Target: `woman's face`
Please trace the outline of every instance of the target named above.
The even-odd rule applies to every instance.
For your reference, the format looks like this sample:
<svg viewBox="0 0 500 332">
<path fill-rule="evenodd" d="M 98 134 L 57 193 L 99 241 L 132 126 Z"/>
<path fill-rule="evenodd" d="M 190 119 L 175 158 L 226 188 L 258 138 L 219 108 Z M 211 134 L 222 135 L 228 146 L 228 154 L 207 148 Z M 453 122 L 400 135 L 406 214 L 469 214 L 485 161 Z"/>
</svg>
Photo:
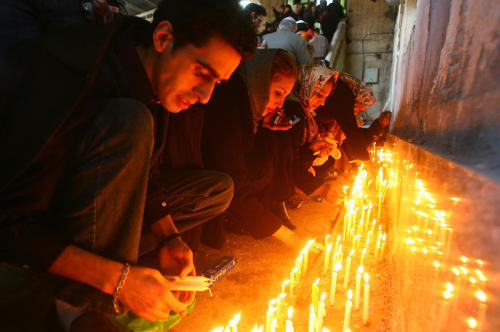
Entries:
<svg viewBox="0 0 500 332">
<path fill-rule="evenodd" d="M 276 109 L 282 107 L 286 97 L 291 91 L 294 85 L 295 81 L 295 76 L 289 76 L 275 73 L 272 78 L 269 90 L 269 99 L 262 116 L 275 112 Z"/>
<path fill-rule="evenodd" d="M 309 111 L 313 111 L 319 107 L 324 105 L 325 103 L 326 98 L 329 96 L 333 86 L 333 82 L 334 81 L 330 80 L 325 84 L 324 84 L 320 90 L 313 97 L 309 99 Z"/>
</svg>

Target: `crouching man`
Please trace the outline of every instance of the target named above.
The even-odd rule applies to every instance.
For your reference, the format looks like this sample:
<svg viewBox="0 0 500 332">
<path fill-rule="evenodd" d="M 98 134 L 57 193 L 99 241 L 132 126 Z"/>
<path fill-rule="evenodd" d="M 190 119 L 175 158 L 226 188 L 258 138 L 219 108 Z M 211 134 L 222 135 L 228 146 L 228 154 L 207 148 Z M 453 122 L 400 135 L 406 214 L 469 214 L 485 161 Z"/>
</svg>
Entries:
<svg viewBox="0 0 500 332">
<path fill-rule="evenodd" d="M 182 202 L 185 212 L 189 197 L 160 202 L 150 225 L 143 223 L 144 209 L 150 174 L 166 144 L 169 112 L 177 113 L 197 102 L 207 103 L 215 84 L 228 79 L 241 61 L 253 53 L 256 43 L 251 21 L 244 20 L 237 0 L 165 0 L 160 3 L 152 24 L 136 18 L 122 16 L 111 25 L 75 26 L 45 35 L 34 41 L 18 45 L 11 53 L 8 73 L 2 73 L 0 96 L 0 151 L 3 160 L 0 173 L 0 237 L 1 247 L 0 280 L 2 328 L 11 331 L 54 330 L 47 323 L 57 310 L 65 330 L 95 330 L 112 330 L 104 314 L 121 314 L 129 310 L 150 321 L 168 318 L 170 311 L 183 312 L 192 301 L 193 293 L 178 297 L 171 290 L 171 284 L 161 273 L 191 275 L 195 273 L 190 250 L 180 238 L 168 211 L 176 211 L 175 203 Z M 210 173 L 207 182 L 202 173 L 192 177 L 193 182 L 185 184 L 186 178 L 178 176 L 166 193 L 194 192 L 202 216 L 197 219 L 190 212 L 186 218 L 196 223 L 209 219 L 226 208 L 232 195 L 232 182 L 226 175 Z M 158 254 L 157 269 L 136 265 L 141 251 L 148 249 L 140 242 L 147 237 Z"/>
</svg>

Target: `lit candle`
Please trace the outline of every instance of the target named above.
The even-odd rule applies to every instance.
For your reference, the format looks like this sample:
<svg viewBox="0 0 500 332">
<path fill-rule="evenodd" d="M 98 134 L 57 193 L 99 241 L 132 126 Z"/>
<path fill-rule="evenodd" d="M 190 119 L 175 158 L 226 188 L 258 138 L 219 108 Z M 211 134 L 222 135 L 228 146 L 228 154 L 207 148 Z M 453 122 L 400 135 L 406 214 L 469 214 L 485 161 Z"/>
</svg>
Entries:
<svg viewBox="0 0 500 332">
<path fill-rule="evenodd" d="M 382 238 L 382 242 L 380 250 L 379 258 L 379 262 L 382 258 L 384 253 L 384 250 L 386 242 L 386 234 L 384 233 Z"/>
<path fill-rule="evenodd" d="M 350 323 L 350 319 L 352 306 L 352 300 L 351 302 L 352 296 L 352 290 L 349 289 L 347 293 L 347 297 L 345 308 L 345 313 L 344 318 L 343 331 L 346 331 L 349 327 Z"/>
<path fill-rule="evenodd" d="M 257 323 L 252 330 L 251 332 L 262 332 L 264 327 L 262 326 L 257 326 Z"/>
<path fill-rule="evenodd" d="M 318 309 L 317 326 L 317 331 L 318 331 L 322 330 L 323 324 L 323 320 L 326 313 L 325 305 L 326 293 L 322 293 L 321 298 L 318 305 Z"/>
<path fill-rule="evenodd" d="M 288 279 L 284 281 L 283 281 L 281 285 L 281 293 L 286 293 L 287 287 L 288 286 L 290 285 L 290 280 Z"/>
<path fill-rule="evenodd" d="M 369 206 L 366 219 L 364 223 L 365 227 L 365 232 L 368 226 L 369 226 L 370 216 L 371 215 L 372 205 L 370 201 Z"/>
<path fill-rule="evenodd" d="M 447 289 L 443 293 L 443 298 L 441 301 L 441 308 L 439 316 L 440 321 L 438 326 L 439 330 L 439 331 L 443 330 L 446 323 L 448 319 L 448 304 L 449 300 L 452 296 L 452 290 L 450 290 L 450 285 L 453 287 L 452 285 L 448 283 L 447 285 Z"/>
<path fill-rule="evenodd" d="M 486 301 L 486 295 L 483 291 L 479 290 L 475 293 L 477 299 L 480 301 L 479 308 L 478 319 L 478 323 L 479 329 L 483 330 L 483 331 L 487 330 L 484 327 L 485 320 L 487 308 Z"/>
<path fill-rule="evenodd" d="M 288 318 L 285 325 L 286 331 L 284 332 L 294 332 L 293 321 L 292 323 L 293 308 L 291 305 L 288 310 Z"/>
<path fill-rule="evenodd" d="M 344 278 L 344 289 L 347 289 L 349 283 L 350 269 L 351 262 L 352 258 L 353 253 L 354 255 L 354 250 L 351 250 L 351 251 L 348 257 L 347 257 L 345 273 Z"/>
<path fill-rule="evenodd" d="M 270 330 L 270 332 L 276 332 L 277 326 L 277 320 L 278 319 L 274 318 L 271 323 Z"/>
<path fill-rule="evenodd" d="M 330 236 L 328 233 L 325 237 L 325 247 L 328 247 L 329 243 L 329 240 Z"/>
<path fill-rule="evenodd" d="M 367 248 L 365 247 L 362 252 L 362 254 L 360 260 L 360 265 L 363 265 L 364 263 L 365 255 L 366 257 Z"/>
<path fill-rule="evenodd" d="M 311 305 L 313 305 L 316 310 L 318 308 L 319 294 L 319 284 L 320 280 L 318 277 L 312 285 L 311 300 Z"/>
<path fill-rule="evenodd" d="M 274 317 L 274 314 L 276 310 L 271 304 L 272 299 L 269 304 L 269 307 L 266 313 L 266 319 L 265 328 L 265 332 L 270 332 L 271 328 L 271 323 Z"/>
<path fill-rule="evenodd" d="M 323 275 L 326 275 L 328 272 L 329 263 L 330 259 L 330 253 L 332 249 L 333 244 L 331 242 L 328 246 L 326 252 L 325 250 L 324 261 Z"/>
<path fill-rule="evenodd" d="M 290 277 L 289 292 L 290 298 L 292 298 L 294 294 L 294 289 L 297 281 L 296 280 L 296 274 L 298 270 L 298 268 L 299 267 L 295 266 L 290 273 Z"/>
<path fill-rule="evenodd" d="M 341 237 L 340 235 L 339 235 L 336 240 L 335 247 L 333 252 L 336 253 L 338 251 L 340 243 Z"/>
<path fill-rule="evenodd" d="M 368 273 L 365 273 L 364 276 L 365 283 L 364 286 L 364 293 L 363 312 L 363 324 L 366 325 L 368 321 L 369 309 L 369 288 L 370 290 L 369 281 L 369 277 Z"/>
<path fill-rule="evenodd" d="M 342 261 L 343 259 L 343 245 L 340 245 L 339 248 L 338 252 L 338 256 L 336 260 L 337 261 Z"/>
<path fill-rule="evenodd" d="M 303 265 L 304 256 L 302 255 L 301 255 L 297 258 L 296 263 L 296 267 L 298 268 L 296 272 L 296 277 L 295 279 L 296 285 L 300 283 L 301 282 L 301 278 L 304 270 Z"/>
<path fill-rule="evenodd" d="M 211 330 L 210 332 L 222 332 L 224 331 L 224 327 L 218 327 L 216 328 Z"/>
<path fill-rule="evenodd" d="M 337 262 L 333 268 L 332 271 L 331 285 L 330 292 L 330 306 L 333 306 L 335 302 L 336 286 L 336 284 L 338 272 L 342 267 L 342 266 L 341 262 Z"/>
<path fill-rule="evenodd" d="M 237 326 L 239 322 L 241 315 L 241 311 L 234 316 L 232 320 L 230 320 L 228 324 L 229 326 L 230 332 L 237 332 Z"/>
<path fill-rule="evenodd" d="M 285 305 L 285 301 L 286 295 L 285 293 L 280 293 L 277 299 L 277 307 L 276 316 L 280 318 L 283 313 L 283 306 Z"/>
<path fill-rule="evenodd" d="M 361 279 L 363 272 L 363 267 L 364 266 L 360 265 L 357 270 L 356 273 L 355 296 L 354 306 L 355 310 L 359 310 L 360 297 L 361 287 Z"/>
<path fill-rule="evenodd" d="M 308 332 L 315 332 L 316 328 L 316 317 L 314 309 L 314 308 L 311 304 L 310 308 L 309 319 Z"/>
</svg>

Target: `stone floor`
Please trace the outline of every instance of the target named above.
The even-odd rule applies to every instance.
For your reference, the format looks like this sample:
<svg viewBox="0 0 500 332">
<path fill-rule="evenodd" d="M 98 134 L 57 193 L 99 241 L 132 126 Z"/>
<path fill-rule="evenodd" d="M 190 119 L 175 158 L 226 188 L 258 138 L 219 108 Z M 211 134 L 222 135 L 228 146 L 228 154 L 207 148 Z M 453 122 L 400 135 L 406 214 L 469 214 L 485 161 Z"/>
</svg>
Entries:
<svg viewBox="0 0 500 332">
<path fill-rule="evenodd" d="M 314 238 L 323 240 L 324 236 L 332 231 L 337 232 L 342 225 L 342 214 L 343 204 L 325 202 L 319 203 L 310 201 L 297 210 L 288 210 L 292 220 L 298 227 L 296 232 L 304 239 L 289 247 L 273 237 L 261 240 L 255 240 L 248 236 L 229 235 L 224 249 L 216 250 L 201 246 L 195 256 L 196 271 L 203 271 L 213 264 L 222 256 L 231 256 L 237 259 L 237 266 L 212 287 L 212 296 L 207 292 L 197 294 L 198 302 L 193 313 L 183 319 L 172 331 L 207 332 L 219 326 L 223 326 L 237 313 L 241 311 L 241 319 L 238 327 L 239 331 L 250 331 L 255 324 L 264 325 L 265 315 L 269 300 L 276 297 L 280 292 L 281 282 L 287 279 L 297 256 L 307 240 Z M 372 282 L 371 316 L 368 327 L 361 326 L 361 312 L 353 312 L 351 323 L 353 330 L 388 331 L 391 302 L 390 289 L 390 268 L 384 261 L 371 268 L 376 279 Z M 311 283 L 321 274 L 322 256 L 312 254 L 310 260 L 311 272 L 302 287 L 294 308 L 294 322 L 295 332 L 307 331 L 308 311 L 310 301 Z M 328 310 L 324 325 L 332 331 L 339 331 L 342 326 L 346 293 L 342 290 L 337 293 L 338 304 Z"/>
</svg>

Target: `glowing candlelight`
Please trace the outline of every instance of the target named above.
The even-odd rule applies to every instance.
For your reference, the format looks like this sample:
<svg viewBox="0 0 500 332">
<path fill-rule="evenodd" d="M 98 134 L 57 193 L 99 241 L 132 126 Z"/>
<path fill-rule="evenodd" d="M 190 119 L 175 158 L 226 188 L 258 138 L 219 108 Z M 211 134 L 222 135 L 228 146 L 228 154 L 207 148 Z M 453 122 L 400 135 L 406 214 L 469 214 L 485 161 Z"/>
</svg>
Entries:
<svg viewBox="0 0 500 332">
<path fill-rule="evenodd" d="M 318 277 L 312 285 L 311 298 L 311 305 L 313 305 L 316 310 L 318 308 L 319 294 L 319 284 L 320 280 Z"/>
<path fill-rule="evenodd" d="M 324 256 L 324 260 L 323 275 L 326 275 L 328 272 L 329 265 L 330 259 L 330 253 L 332 249 L 333 244 L 331 242 L 328 246 Z"/>
<path fill-rule="evenodd" d="M 270 332 L 272 320 L 273 320 L 275 311 L 276 311 L 276 308 L 273 307 L 271 303 L 272 299 L 269 304 L 269 307 L 266 313 L 265 332 Z"/>
<path fill-rule="evenodd" d="M 355 295 L 354 306 L 355 310 L 359 310 L 360 297 L 361 287 L 361 279 L 363 272 L 364 269 L 362 265 L 360 265 L 357 270 L 356 273 L 355 293 Z"/>
<path fill-rule="evenodd" d="M 362 252 L 362 254 L 360 260 L 360 265 L 363 265 L 364 264 L 364 260 L 366 255 L 367 249 L 367 247 L 365 247 Z"/>
<path fill-rule="evenodd" d="M 271 323 L 270 330 L 270 332 L 276 332 L 277 328 L 277 318 L 274 318 Z"/>
<path fill-rule="evenodd" d="M 224 327 L 218 327 L 216 328 L 211 330 L 210 332 L 222 332 L 224 331 Z"/>
<path fill-rule="evenodd" d="M 230 329 L 230 332 L 237 332 L 237 326 L 239 322 L 241 315 L 241 311 L 234 316 L 232 320 L 230 320 L 228 324 Z"/>
<path fill-rule="evenodd" d="M 350 319 L 352 306 L 352 300 L 351 302 L 352 296 L 352 290 L 349 289 L 347 293 L 347 295 L 348 299 L 346 300 L 345 311 L 343 329 L 343 331 L 346 331 L 349 327 L 350 323 Z"/>
<path fill-rule="evenodd" d="M 338 273 L 342 267 L 342 266 L 341 262 L 337 262 L 332 270 L 332 274 L 330 292 L 330 306 L 333 306 L 335 302 L 336 286 L 337 277 Z"/>
<path fill-rule="evenodd" d="M 257 323 L 252 330 L 251 332 L 262 332 L 264 327 L 262 326 L 257 326 Z"/>
<path fill-rule="evenodd" d="M 341 237 L 340 235 L 339 235 L 336 240 L 335 247 L 333 252 L 336 253 L 338 251 L 340 243 Z"/>
<path fill-rule="evenodd" d="M 382 242 L 379 255 L 379 262 L 382 259 L 384 252 L 386 241 L 386 234 L 384 233 L 382 238 Z"/>
<path fill-rule="evenodd" d="M 370 290 L 369 281 L 369 277 L 368 273 L 365 273 L 364 276 L 365 283 L 364 286 L 364 293 L 363 312 L 363 325 L 366 325 L 368 321 L 369 309 L 369 288 Z"/>
<path fill-rule="evenodd" d="M 485 320 L 486 316 L 487 307 L 486 302 L 487 298 L 485 293 L 483 291 L 479 290 L 475 293 L 477 299 L 480 301 L 479 307 L 478 320 L 478 325 L 481 330 L 485 330 L 484 327 Z"/>
<path fill-rule="evenodd" d="M 472 317 L 470 317 L 467 321 L 467 323 L 469 327 L 470 328 L 475 329 L 478 325 L 476 319 L 475 319 Z"/>
<path fill-rule="evenodd" d="M 355 251 L 353 250 L 352 249 L 346 261 L 346 266 L 344 278 L 344 289 L 347 289 L 349 283 L 350 269 L 350 268 L 352 257 Z"/>
<path fill-rule="evenodd" d="M 329 240 L 330 236 L 328 233 L 325 237 L 325 247 L 328 247 L 329 245 Z"/>
<path fill-rule="evenodd" d="M 290 275 L 289 294 L 292 299 L 294 291 L 294 289 L 297 282 L 298 284 L 298 281 L 296 279 L 296 275 L 298 271 L 299 267 L 295 266 L 292 270 L 290 274 Z"/>
<path fill-rule="evenodd" d="M 308 332 L 315 332 L 316 328 L 316 317 L 314 309 L 314 308 L 311 304 L 310 308 L 309 319 Z"/>
<path fill-rule="evenodd" d="M 284 280 L 281 285 L 281 293 L 286 293 L 287 287 L 288 286 L 290 285 L 290 280 L 288 279 L 286 280 Z"/>
<path fill-rule="evenodd" d="M 293 322 L 292 321 L 293 312 L 293 308 L 291 305 L 288 310 L 288 318 L 285 325 L 286 331 L 284 332 L 294 332 Z"/>
<path fill-rule="evenodd" d="M 325 301 L 326 297 L 326 293 L 325 292 L 321 294 L 321 299 L 319 302 L 318 307 L 317 326 L 317 331 L 323 330 L 322 329 L 323 325 L 323 320 L 326 315 Z"/>
</svg>

